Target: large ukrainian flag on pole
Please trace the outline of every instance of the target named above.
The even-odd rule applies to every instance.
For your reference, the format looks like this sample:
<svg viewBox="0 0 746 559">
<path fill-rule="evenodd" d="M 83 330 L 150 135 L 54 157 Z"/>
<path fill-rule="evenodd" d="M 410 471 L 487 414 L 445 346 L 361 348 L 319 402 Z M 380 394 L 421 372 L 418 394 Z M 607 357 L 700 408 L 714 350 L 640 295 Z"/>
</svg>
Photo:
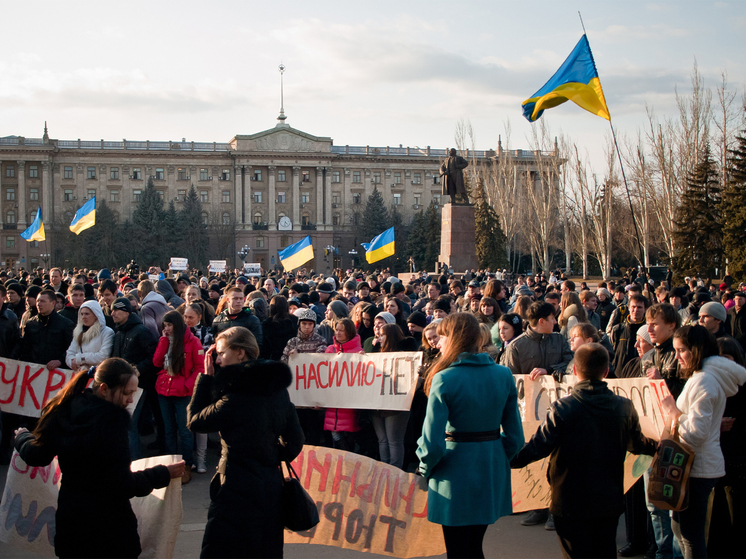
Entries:
<svg viewBox="0 0 746 559">
<path fill-rule="evenodd" d="M 388 257 L 394 255 L 395 251 L 395 242 L 394 227 L 392 227 L 377 236 L 369 243 L 363 243 L 362 245 L 366 251 L 366 259 L 369 264 L 373 263 Z"/>
<path fill-rule="evenodd" d="M 314 253 L 310 236 L 306 236 L 304 239 L 278 252 L 279 257 L 282 264 L 286 271 L 292 270 L 301 266 L 310 260 L 314 258 Z"/>
<path fill-rule="evenodd" d="M 37 241 L 45 241 L 45 231 L 42 219 L 42 212 L 41 207 L 39 207 L 35 218 L 31 225 L 23 232 L 19 235 L 28 242 Z"/>
<path fill-rule="evenodd" d="M 91 199 L 78 209 L 69 227 L 71 231 L 78 235 L 83 231 L 95 225 L 95 216 L 96 212 L 95 195 Z"/>
<path fill-rule="evenodd" d="M 610 116 L 587 38 L 584 33 L 572 52 L 559 69 L 543 87 L 528 99 L 522 103 L 524 115 L 531 123 L 540 118 L 544 110 L 552 108 L 570 100 L 582 108 L 598 116 L 610 120 Z"/>
</svg>

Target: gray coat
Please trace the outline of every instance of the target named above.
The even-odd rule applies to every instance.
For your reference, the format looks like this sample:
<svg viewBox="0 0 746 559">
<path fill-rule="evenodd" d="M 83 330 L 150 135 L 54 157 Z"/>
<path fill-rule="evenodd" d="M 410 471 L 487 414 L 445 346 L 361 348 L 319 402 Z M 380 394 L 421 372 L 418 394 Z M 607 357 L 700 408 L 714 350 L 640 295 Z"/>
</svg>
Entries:
<svg viewBox="0 0 746 559">
<path fill-rule="evenodd" d="M 508 345 L 501 358 L 501 364 L 509 367 L 514 374 L 529 374 L 535 368 L 543 368 L 557 380 L 561 381 L 568 364 L 573 359 L 573 354 L 565 337 L 558 333 L 542 334 L 534 331 L 529 325 L 525 332 L 519 336 Z"/>
</svg>

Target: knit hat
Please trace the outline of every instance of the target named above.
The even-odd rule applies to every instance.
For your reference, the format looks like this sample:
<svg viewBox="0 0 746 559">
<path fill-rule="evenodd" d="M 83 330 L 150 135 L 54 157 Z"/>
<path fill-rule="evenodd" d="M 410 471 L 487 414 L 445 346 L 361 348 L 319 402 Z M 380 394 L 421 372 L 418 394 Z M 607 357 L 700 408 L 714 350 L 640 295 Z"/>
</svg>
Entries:
<svg viewBox="0 0 746 559">
<path fill-rule="evenodd" d="M 725 308 L 721 303 L 715 302 L 708 302 L 701 307 L 699 311 L 699 316 L 705 315 L 710 316 L 722 322 L 725 322 L 727 318 L 727 312 Z"/>
<path fill-rule="evenodd" d="M 18 297 L 23 297 L 24 295 L 24 290 L 22 286 L 18 283 L 10 283 L 7 287 L 8 292 L 9 291 L 14 291 L 20 296 Z"/>
<path fill-rule="evenodd" d="M 607 300 L 609 300 L 611 299 L 611 295 L 607 288 L 599 288 L 596 292 L 596 294 L 597 296 L 602 294 L 606 296 Z"/>
<path fill-rule="evenodd" d="M 423 328 L 427 326 L 427 318 L 425 314 L 419 311 L 414 311 L 416 312 L 411 313 L 407 319 L 407 323 L 412 323 L 418 326 Z"/>
<path fill-rule="evenodd" d="M 524 285 L 520 286 L 520 287 L 517 292 L 519 296 L 529 296 L 529 297 L 533 295 L 533 290 L 532 292 L 531 288 L 524 284 Z"/>
<path fill-rule="evenodd" d="M 133 310 L 131 304 L 128 298 L 124 297 L 118 297 L 111 306 L 112 310 L 122 310 L 132 314 Z"/>
<path fill-rule="evenodd" d="M 433 310 L 441 310 L 447 313 L 451 313 L 451 306 L 449 298 L 445 298 L 436 300 L 433 306 Z"/>
<path fill-rule="evenodd" d="M 375 318 L 380 318 L 386 322 L 388 324 L 395 324 L 396 322 L 395 316 L 388 312 L 382 312 L 377 314 Z"/>
<path fill-rule="evenodd" d="M 36 298 L 38 295 L 42 290 L 41 286 L 36 285 L 32 285 L 27 289 L 25 293 L 26 297 Z"/>
<path fill-rule="evenodd" d="M 645 341 L 652 346 L 653 345 L 654 345 L 648 331 L 648 327 L 646 323 L 645 325 L 641 326 L 637 331 L 637 337 L 641 338 Z"/>
<path fill-rule="evenodd" d="M 336 316 L 338 318 L 345 318 L 349 316 L 349 312 L 347 307 L 345 303 L 341 301 L 337 300 L 331 302 L 328 306 Z"/>
<path fill-rule="evenodd" d="M 312 322 L 316 325 L 317 319 L 317 315 L 313 310 L 309 309 L 300 308 L 295 311 L 296 318 L 297 317 L 299 322 L 303 321 L 307 321 Z"/>
<path fill-rule="evenodd" d="M 331 284 L 327 282 L 322 282 L 316 287 L 316 291 L 320 293 L 332 294 L 334 292 L 333 288 Z"/>
</svg>

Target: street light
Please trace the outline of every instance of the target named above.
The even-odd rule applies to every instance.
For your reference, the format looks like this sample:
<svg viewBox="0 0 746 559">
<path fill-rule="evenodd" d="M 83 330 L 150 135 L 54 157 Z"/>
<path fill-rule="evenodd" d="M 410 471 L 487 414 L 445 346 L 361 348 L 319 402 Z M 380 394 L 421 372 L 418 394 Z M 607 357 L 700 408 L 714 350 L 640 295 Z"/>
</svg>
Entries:
<svg viewBox="0 0 746 559">
<path fill-rule="evenodd" d="M 356 258 L 358 254 L 358 253 L 353 247 L 353 249 L 348 252 L 348 253 L 351 258 L 353 268 L 356 267 Z"/>
<path fill-rule="evenodd" d="M 248 245 L 244 245 L 237 253 L 238 256 L 245 262 L 245 261 L 249 254 L 251 249 Z"/>
<path fill-rule="evenodd" d="M 46 253 L 38 255 L 40 256 L 40 257 L 43 261 L 45 265 L 45 270 L 48 266 L 48 262 L 51 256 L 50 254 Z"/>
</svg>

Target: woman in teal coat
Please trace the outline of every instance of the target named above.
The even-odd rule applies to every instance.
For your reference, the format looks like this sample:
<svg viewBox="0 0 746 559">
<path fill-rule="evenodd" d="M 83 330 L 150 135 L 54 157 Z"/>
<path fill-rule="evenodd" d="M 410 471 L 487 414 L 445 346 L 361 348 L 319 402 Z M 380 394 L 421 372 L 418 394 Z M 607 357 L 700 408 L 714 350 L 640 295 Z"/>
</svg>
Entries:
<svg viewBox="0 0 746 559">
<path fill-rule="evenodd" d="M 438 326 L 440 358 L 433 366 L 425 383 L 428 402 L 422 437 L 418 441 L 419 472 L 429 481 L 427 520 L 442 525 L 448 557 L 483 557 L 482 542 L 487 527 L 501 517 L 512 514 L 512 501 L 510 461 L 525 443 L 517 402 L 517 393 L 513 376 L 508 368 L 496 364 L 487 354 L 477 353 L 480 336 L 478 320 L 470 313 L 457 313 L 447 316 Z"/>
</svg>

